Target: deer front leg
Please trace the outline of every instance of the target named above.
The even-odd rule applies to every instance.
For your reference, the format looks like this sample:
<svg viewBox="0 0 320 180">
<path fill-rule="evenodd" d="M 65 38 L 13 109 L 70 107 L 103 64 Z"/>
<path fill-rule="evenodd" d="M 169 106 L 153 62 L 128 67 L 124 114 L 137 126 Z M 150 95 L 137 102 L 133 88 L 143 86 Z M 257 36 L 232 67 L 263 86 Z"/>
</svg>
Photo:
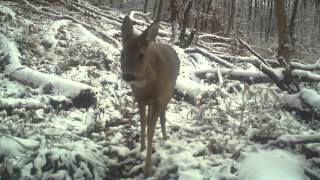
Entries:
<svg viewBox="0 0 320 180">
<path fill-rule="evenodd" d="M 141 143 L 140 152 L 142 152 L 146 147 L 145 137 L 146 121 L 146 106 L 144 105 L 139 104 L 138 106 L 139 110 L 140 117 L 141 133 Z"/>
<path fill-rule="evenodd" d="M 145 165 L 144 170 L 144 175 L 147 177 L 151 175 L 151 166 L 152 162 L 151 159 L 152 151 L 152 147 L 153 139 L 155 131 L 157 119 L 159 115 L 160 110 L 159 106 L 160 107 L 158 103 L 155 103 L 150 106 L 149 105 L 148 111 L 147 128 L 148 126 L 147 132 L 147 136 L 148 140 L 147 145 L 147 152 Z"/>
</svg>

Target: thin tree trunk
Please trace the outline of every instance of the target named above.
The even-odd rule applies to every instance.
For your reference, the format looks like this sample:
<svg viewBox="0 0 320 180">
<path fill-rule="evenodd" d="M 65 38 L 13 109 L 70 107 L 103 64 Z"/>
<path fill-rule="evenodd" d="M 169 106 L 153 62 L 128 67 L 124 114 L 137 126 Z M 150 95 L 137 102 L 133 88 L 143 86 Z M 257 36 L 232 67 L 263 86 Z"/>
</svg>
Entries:
<svg viewBox="0 0 320 180">
<path fill-rule="evenodd" d="M 212 0 L 209 0 L 208 5 L 207 3 L 206 15 L 208 16 L 210 13 L 211 8 Z M 208 28 L 208 24 L 209 18 L 206 18 L 204 26 L 204 29 L 207 30 Z"/>
<path fill-rule="evenodd" d="M 157 6 L 158 4 L 158 0 L 155 0 L 154 3 L 153 14 L 152 18 L 155 19 Z"/>
<path fill-rule="evenodd" d="M 252 12 L 252 0 L 249 0 L 249 5 L 248 9 L 249 7 L 248 12 L 248 27 L 247 32 L 249 35 L 251 24 L 252 24 L 251 20 Z"/>
<path fill-rule="evenodd" d="M 188 3 L 186 8 L 184 12 L 182 26 L 180 33 L 179 39 L 181 40 L 179 41 L 183 41 L 185 37 L 185 32 L 187 27 L 189 23 L 189 13 L 191 9 L 193 2 L 194 1 L 190 0 Z"/>
<path fill-rule="evenodd" d="M 252 25 L 252 33 L 254 37 L 255 27 L 255 23 L 256 19 L 257 9 L 258 8 L 257 5 L 257 0 L 254 0 L 254 15 Z"/>
<path fill-rule="evenodd" d="M 265 41 L 267 42 L 269 37 L 271 26 L 272 21 L 273 7 L 273 0 L 269 0 L 271 1 L 270 4 L 270 8 L 268 22 L 267 28 L 266 37 Z"/>
<path fill-rule="evenodd" d="M 276 14 L 277 18 L 278 32 L 278 55 L 283 57 L 286 61 L 289 61 L 290 56 L 289 49 L 289 43 L 288 34 L 287 21 L 284 4 L 284 0 L 275 0 Z"/>
<path fill-rule="evenodd" d="M 299 1 L 300 0 L 295 0 L 294 3 L 293 9 L 289 24 L 289 36 L 291 45 L 294 47 L 296 39 L 294 36 L 295 32 L 295 21 L 298 9 Z"/>
<path fill-rule="evenodd" d="M 232 0 L 231 3 L 231 12 L 230 16 L 226 30 L 225 34 L 227 37 L 230 36 L 231 30 L 233 30 L 235 16 L 236 10 L 236 0 Z"/>
<path fill-rule="evenodd" d="M 144 3 L 144 13 L 147 13 L 148 4 L 148 0 L 145 0 Z"/>
<path fill-rule="evenodd" d="M 172 39 L 174 43 L 177 43 L 179 41 L 178 34 L 178 16 L 179 12 L 178 5 L 178 0 L 172 0 L 170 1 L 171 13 L 171 17 L 170 21 L 171 19 L 172 31 Z"/>
<path fill-rule="evenodd" d="M 162 11 L 163 5 L 163 0 L 159 0 L 158 12 L 157 15 L 156 20 L 161 20 Z"/>
</svg>

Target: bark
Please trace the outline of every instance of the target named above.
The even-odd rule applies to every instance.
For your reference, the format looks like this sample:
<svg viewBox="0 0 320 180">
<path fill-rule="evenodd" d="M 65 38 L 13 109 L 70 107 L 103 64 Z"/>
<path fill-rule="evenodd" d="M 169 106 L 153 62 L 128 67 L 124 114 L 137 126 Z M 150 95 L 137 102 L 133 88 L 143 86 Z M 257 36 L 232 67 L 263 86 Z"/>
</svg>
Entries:
<svg viewBox="0 0 320 180">
<path fill-rule="evenodd" d="M 179 41 L 178 34 L 178 17 L 179 13 L 178 4 L 178 0 L 172 0 L 170 1 L 171 13 L 171 17 L 170 21 L 171 19 L 172 33 L 172 39 L 174 43 L 177 43 Z"/>
<path fill-rule="evenodd" d="M 272 21 L 273 9 L 273 2 L 275 1 L 271 0 L 269 1 L 271 1 L 270 4 L 269 15 L 267 29 L 266 34 L 266 38 L 265 40 L 267 43 L 269 38 L 271 26 Z"/>
<path fill-rule="evenodd" d="M 234 26 L 234 22 L 236 11 L 236 0 L 232 0 L 231 3 L 231 12 L 230 16 L 226 30 L 225 34 L 228 38 L 230 35 L 231 31 L 232 31 Z"/>
<path fill-rule="evenodd" d="M 147 13 L 148 4 L 148 0 L 145 0 L 144 3 L 144 13 Z"/>
<path fill-rule="evenodd" d="M 154 2 L 154 6 L 153 10 L 152 19 L 155 19 L 157 6 L 158 6 L 158 0 L 155 0 Z"/>
<path fill-rule="evenodd" d="M 289 43 L 288 35 L 287 18 L 285 11 L 285 7 L 284 0 L 276 0 L 275 2 L 276 14 L 278 30 L 278 55 L 283 57 L 286 61 L 289 60 L 290 60 Z"/>
<path fill-rule="evenodd" d="M 186 29 L 189 24 L 189 19 L 190 11 L 192 7 L 193 2 L 194 1 L 190 0 L 188 3 L 184 12 L 182 26 L 180 33 L 179 38 L 180 41 L 184 41 L 185 37 L 185 35 Z"/>
<path fill-rule="evenodd" d="M 207 3 L 206 15 L 208 16 L 210 13 L 211 8 L 212 0 L 209 0 L 208 5 Z M 207 30 L 208 28 L 208 23 L 209 19 L 205 19 L 204 24 L 204 29 Z"/>
<path fill-rule="evenodd" d="M 163 5 L 163 0 L 159 0 L 159 4 L 158 9 L 156 20 L 160 21 L 161 20 Z"/>
<path fill-rule="evenodd" d="M 294 47 L 295 45 L 296 38 L 294 37 L 295 31 L 295 21 L 297 14 L 299 2 L 299 0 L 295 0 L 294 3 L 294 5 L 292 13 L 289 24 L 289 36 L 291 45 Z"/>
</svg>

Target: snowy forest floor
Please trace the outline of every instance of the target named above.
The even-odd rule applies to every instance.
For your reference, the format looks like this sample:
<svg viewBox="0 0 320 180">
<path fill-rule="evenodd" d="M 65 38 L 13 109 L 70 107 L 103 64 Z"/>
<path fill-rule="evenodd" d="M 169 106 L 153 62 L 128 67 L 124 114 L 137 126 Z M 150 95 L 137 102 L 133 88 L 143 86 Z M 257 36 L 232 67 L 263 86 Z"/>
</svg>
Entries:
<svg viewBox="0 0 320 180">
<path fill-rule="evenodd" d="M 5 48 L 0 51 L 0 178 L 5 179 L 143 179 L 142 170 L 146 152 L 139 152 L 140 144 L 140 124 L 137 106 L 134 102 L 130 87 L 120 79 L 121 21 L 125 14 L 111 9 L 101 10 L 88 5 L 91 10 L 72 4 L 63 4 L 64 1 L 49 4 L 43 3 L 27 5 L 27 1 L 0 1 L 0 31 L 2 42 L 10 41 L 14 43 L 21 54 L 21 64 L 34 70 L 87 84 L 94 89 L 97 99 L 96 107 L 78 108 L 62 104 L 56 106 L 52 105 L 52 101 L 60 102 L 66 98 L 58 92 L 50 93 L 47 86 L 33 88 L 12 79 L 4 70 L 6 55 Z M 154 143 L 153 163 L 154 175 L 148 179 L 179 179 L 183 180 L 212 179 L 257 179 L 259 171 L 265 171 L 271 175 L 275 171 L 282 173 L 282 179 L 316 179 L 320 177 L 320 143 L 278 143 L 297 136 L 319 135 L 320 122 L 314 118 L 305 119 L 283 109 L 280 102 L 283 93 L 274 85 L 266 83 L 248 85 L 242 82 L 224 79 L 214 83 L 195 76 L 194 71 L 220 66 L 217 63 L 199 53 L 173 45 L 179 56 L 181 63 L 181 69 L 177 85 L 177 93 L 169 104 L 167 112 L 167 128 L 169 139 L 165 142 L 161 136 L 160 125 L 157 126 Z M 163 23 L 157 41 L 170 43 L 170 25 Z M 218 47 L 212 50 L 220 52 L 220 56 L 236 56 L 231 47 Z M 147 26 L 146 21 L 137 18 L 137 30 L 144 30 Z M 235 66 L 251 70 L 255 67 L 249 63 L 234 63 Z M 249 51 L 239 50 L 237 56 L 252 57 Z M 318 90 L 320 86 L 309 84 L 304 85 Z M 33 73 L 26 78 L 32 81 Z M 101 15 L 93 11 L 106 13 Z"/>
</svg>

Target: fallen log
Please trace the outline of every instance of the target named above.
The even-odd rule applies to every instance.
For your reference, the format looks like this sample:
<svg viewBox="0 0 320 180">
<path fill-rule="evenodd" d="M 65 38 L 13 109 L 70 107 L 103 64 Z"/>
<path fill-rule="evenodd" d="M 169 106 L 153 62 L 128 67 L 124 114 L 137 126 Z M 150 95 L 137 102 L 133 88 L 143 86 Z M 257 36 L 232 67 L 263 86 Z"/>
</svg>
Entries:
<svg viewBox="0 0 320 180">
<path fill-rule="evenodd" d="M 228 38 L 212 34 L 203 34 L 198 36 L 199 40 L 207 41 L 207 43 L 209 39 L 209 42 L 219 42 L 228 43 L 232 41 L 232 39 L 230 38 Z"/>
<path fill-rule="evenodd" d="M 188 53 L 199 53 L 212 60 L 213 60 L 218 63 L 228 68 L 232 68 L 236 67 L 232 64 L 217 56 L 209 52 L 202 48 L 196 47 L 192 48 L 189 48 L 185 49 L 185 52 Z"/>
<path fill-rule="evenodd" d="M 295 94 L 284 94 L 280 96 L 280 103 L 282 107 L 291 112 L 292 111 L 296 112 L 297 115 L 306 120 L 309 121 L 313 119 L 319 119 L 320 117 L 320 95 L 316 92 L 312 90 L 304 88 L 302 88 L 300 92 Z"/>
<path fill-rule="evenodd" d="M 320 134 L 314 134 L 312 135 L 283 135 L 277 138 L 273 143 L 277 144 L 281 144 L 281 143 L 294 145 L 299 144 L 319 143 L 320 143 Z"/>
<path fill-rule="evenodd" d="M 264 74 L 258 71 L 244 70 L 240 69 L 236 69 L 220 68 L 220 71 L 221 75 L 228 79 L 233 80 L 237 80 L 248 83 L 248 84 L 261 83 L 270 83 L 272 82 L 270 78 Z M 214 80 L 216 81 L 219 80 L 218 69 L 205 69 L 201 70 L 198 70 L 194 71 L 195 75 L 200 78 L 204 79 L 206 78 L 211 81 Z"/>
<path fill-rule="evenodd" d="M 220 68 L 220 72 L 222 76 L 231 80 L 236 80 L 250 84 L 259 83 L 271 83 L 273 82 L 270 77 L 263 73 L 259 71 L 251 70 L 236 69 L 224 68 Z M 293 70 L 292 72 L 292 76 L 294 77 L 296 81 L 301 82 L 320 82 L 320 75 L 314 74 L 308 71 L 300 70 Z M 207 79 L 210 81 L 218 81 L 219 79 L 218 72 L 218 68 L 210 68 L 212 69 L 207 69 L 195 70 L 193 73 L 199 78 L 203 79 Z M 274 69 L 274 71 L 275 75 L 281 79 L 284 75 L 283 74 L 284 69 L 282 68 L 277 68 L 279 69 Z"/>
<path fill-rule="evenodd" d="M 0 58 L 0 65 L 3 66 L 4 73 L 8 75 L 12 79 L 16 80 L 23 84 L 30 86 L 34 88 L 42 88 L 43 92 L 51 94 L 60 95 L 70 98 L 72 101 L 74 106 L 79 107 L 88 107 L 96 104 L 96 97 L 92 87 L 88 85 L 78 82 L 56 76 L 57 75 L 43 73 L 24 66 L 20 62 L 21 55 L 14 42 L 13 42 L 8 39 L 2 34 L 0 32 L 0 49 L 3 51 Z"/>
</svg>

